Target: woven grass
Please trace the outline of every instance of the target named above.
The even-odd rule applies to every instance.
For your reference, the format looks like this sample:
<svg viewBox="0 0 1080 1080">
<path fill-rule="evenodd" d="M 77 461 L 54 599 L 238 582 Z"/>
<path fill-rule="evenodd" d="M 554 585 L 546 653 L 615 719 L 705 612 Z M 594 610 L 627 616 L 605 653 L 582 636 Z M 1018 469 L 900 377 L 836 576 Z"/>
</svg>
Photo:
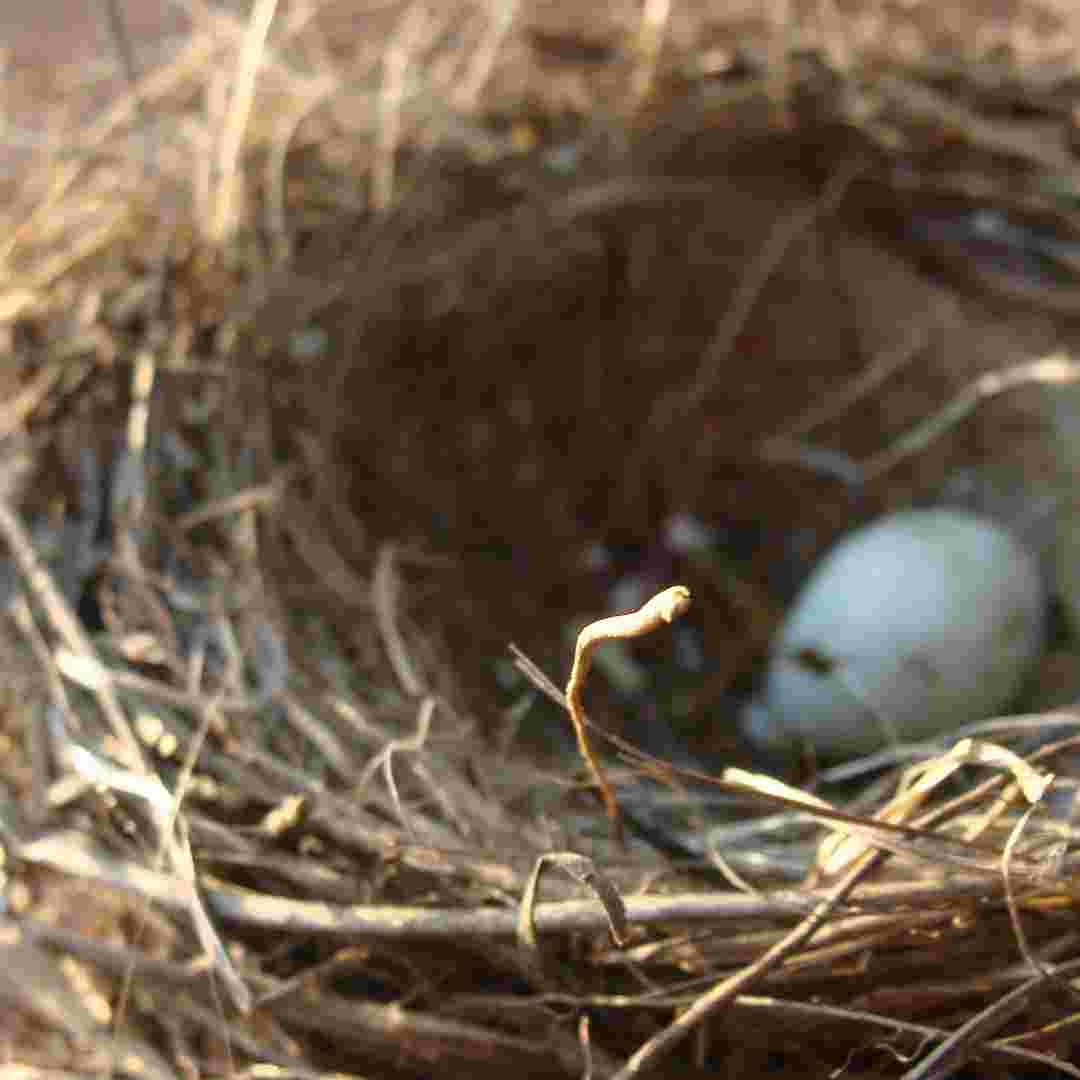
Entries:
<svg viewBox="0 0 1080 1080">
<path fill-rule="evenodd" d="M 7 1060 L 29 1071 L 101 1069 L 141 1075 L 564 1076 L 826 1074 L 938 1076 L 969 1063 L 981 1075 L 1050 1068 L 1080 1076 L 1071 1029 L 1077 965 L 1072 824 L 1079 714 L 1067 707 L 978 729 L 974 746 L 915 748 L 835 779 L 797 762 L 783 787 L 736 737 L 727 694 L 763 654 L 781 606 L 773 588 L 794 524 L 813 527 L 812 551 L 881 509 L 937 497 L 955 476 L 1013 474 L 1049 493 L 1068 483 L 1046 435 L 1041 398 L 1073 380 L 1079 173 L 1073 157 L 1079 30 L 1068 6 L 1020 5 L 1004 19 L 904 5 L 645 6 L 280 4 L 258 0 L 246 17 L 193 3 L 188 34 L 136 69 L 127 92 L 89 120 L 73 108 L 83 75 L 62 75 L 54 116 L 0 205 L 0 322 L 10 357 L 1 412 L 5 699 L 0 710 L 0 840 L 4 852 L 0 1033 Z M 665 515 L 683 511 L 763 532 L 736 575 L 687 581 L 715 664 L 688 704 L 699 767 L 679 768 L 644 748 L 595 674 L 588 701 L 597 747 L 628 809 L 649 790 L 685 806 L 712 790 L 722 830 L 679 858 L 639 834 L 621 851 L 568 741 L 559 692 L 571 660 L 567 629 L 603 612 L 603 590 L 581 556 L 598 539 L 653 532 Z M 1070 646 L 1046 658 L 1032 700 L 1067 701 L 1077 675 Z M 911 758 L 939 763 L 916 796 L 896 801 Z M 988 207 L 1021 231 L 988 237 L 969 226 Z M 991 482 L 1000 504 L 1031 510 L 1023 494 Z M 839 828 L 849 837 L 845 858 L 820 847 Z"/>
</svg>

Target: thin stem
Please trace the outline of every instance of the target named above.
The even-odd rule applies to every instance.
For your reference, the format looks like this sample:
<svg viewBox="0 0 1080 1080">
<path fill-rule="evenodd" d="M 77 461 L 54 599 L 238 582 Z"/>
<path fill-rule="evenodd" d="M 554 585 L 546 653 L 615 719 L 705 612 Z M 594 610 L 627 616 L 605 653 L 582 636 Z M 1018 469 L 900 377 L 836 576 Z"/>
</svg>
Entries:
<svg viewBox="0 0 1080 1080">
<path fill-rule="evenodd" d="M 689 590 L 682 586 L 673 586 L 652 597 L 637 611 L 593 621 L 580 632 L 577 639 L 572 667 L 565 693 L 567 706 L 575 732 L 579 751 L 587 766 L 593 781 L 600 790 L 617 845 L 623 846 L 621 815 L 615 795 L 588 741 L 582 693 L 591 664 L 592 651 L 599 644 L 605 641 L 638 637 L 670 623 L 688 609 L 691 601 Z"/>
</svg>

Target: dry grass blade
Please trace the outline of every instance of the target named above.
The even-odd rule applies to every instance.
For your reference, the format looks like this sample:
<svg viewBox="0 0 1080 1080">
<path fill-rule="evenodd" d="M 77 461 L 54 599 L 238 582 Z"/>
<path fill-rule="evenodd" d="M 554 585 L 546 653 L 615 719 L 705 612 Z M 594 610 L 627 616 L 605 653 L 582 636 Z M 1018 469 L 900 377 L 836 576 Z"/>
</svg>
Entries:
<svg viewBox="0 0 1080 1080">
<path fill-rule="evenodd" d="M 966 763 L 976 763 L 1010 770 L 1026 800 L 1037 806 L 1053 783 L 1054 775 L 1040 773 L 1026 761 L 1004 748 L 993 744 L 964 738 L 940 757 L 914 766 L 905 773 L 899 794 L 876 813 L 876 821 L 899 823 L 909 817 L 928 798 L 930 793 Z M 869 841 L 862 839 L 855 841 L 839 830 L 824 841 L 819 849 L 818 864 L 828 874 L 837 873 L 862 852 Z M 945 843 L 939 838 L 920 838 L 909 844 L 897 844 L 895 838 L 883 837 L 876 838 L 896 853 L 915 853 L 921 851 L 927 857 L 950 861 L 960 860 L 971 866 L 973 853 Z M 969 843 L 975 838 L 969 834 L 964 842 Z M 860 830 L 863 835 L 869 835 L 871 830 Z"/>
<path fill-rule="evenodd" d="M 256 81 L 271 23 L 277 9 L 277 0 L 255 0 L 241 48 L 231 93 L 226 123 L 220 135 L 216 170 L 217 190 L 211 216 L 207 224 L 207 236 L 213 244 L 221 244 L 235 231 L 239 223 L 237 201 L 239 194 L 238 172 L 244 136 L 254 101 Z"/>
<path fill-rule="evenodd" d="M 1067 353 L 1055 352 L 1044 357 L 997 372 L 989 372 L 977 379 L 935 413 L 862 464 L 862 474 L 868 482 L 880 476 L 914 454 L 921 452 L 971 414 L 985 400 L 1026 385 L 1060 386 L 1075 382 L 1080 375 L 1080 369 Z"/>
<path fill-rule="evenodd" d="M 398 586 L 395 564 L 395 549 L 386 544 L 380 551 L 377 559 L 372 594 L 378 626 L 389 658 L 404 692 L 411 698 L 422 698 L 426 692 L 425 683 L 412 658 L 400 628 L 397 598 Z"/>
<path fill-rule="evenodd" d="M 1027 823 L 1038 808 L 1036 803 L 1023 813 L 1010 833 L 1008 840 L 1002 853 L 1001 864 L 1002 877 L 1005 885 L 1005 896 L 1013 929 L 1021 955 L 1030 967 L 1033 974 L 1042 976 L 1049 975 L 1049 971 L 1036 957 L 1031 947 L 1028 937 L 1023 928 L 1019 907 L 1010 875 L 1010 866 L 1013 853 Z"/>
<path fill-rule="evenodd" d="M 384 69 L 382 86 L 378 101 L 378 132 L 372 169 L 371 196 L 372 205 L 377 211 L 385 212 L 393 205 L 395 190 L 396 158 L 399 150 L 402 132 L 401 113 L 406 99 L 406 81 L 414 56 L 432 36 L 434 20 L 424 5 L 417 3 L 409 6 L 384 55 Z"/>
<path fill-rule="evenodd" d="M 637 59 L 631 85 L 631 104 L 633 109 L 640 107 L 647 99 L 653 88 L 665 35 L 671 12 L 671 0 L 648 0 L 643 6 L 637 38 Z"/>
<path fill-rule="evenodd" d="M 492 14 L 485 31 L 469 60 L 468 70 L 453 94 L 454 107 L 462 114 L 469 114 L 476 108 L 482 91 L 491 74 L 521 7 L 520 0 L 491 0 Z"/>
<path fill-rule="evenodd" d="M 628 939 L 627 933 L 628 927 L 625 904 L 617 890 L 596 866 L 592 860 L 575 853 L 565 852 L 543 854 L 538 858 L 524 890 L 520 906 L 517 933 L 518 942 L 524 947 L 533 950 L 538 948 L 534 918 L 535 905 L 541 876 L 547 866 L 557 867 L 576 880 L 589 887 L 602 904 L 608 920 L 611 936 L 616 945 L 624 945 Z"/>
</svg>

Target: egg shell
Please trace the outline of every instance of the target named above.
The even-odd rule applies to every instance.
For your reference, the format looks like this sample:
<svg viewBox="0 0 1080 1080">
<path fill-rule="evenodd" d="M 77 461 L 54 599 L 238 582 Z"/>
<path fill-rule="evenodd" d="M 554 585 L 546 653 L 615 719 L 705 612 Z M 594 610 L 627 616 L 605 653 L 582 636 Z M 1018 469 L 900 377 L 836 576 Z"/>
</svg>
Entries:
<svg viewBox="0 0 1080 1080">
<path fill-rule="evenodd" d="M 936 509 L 895 513 L 852 533 L 832 550 L 807 581 L 773 643 L 763 693 L 744 712 L 743 725 L 750 740 L 772 747 L 800 741 L 813 747 L 820 756 L 834 759 L 870 752 L 892 742 L 916 740 L 950 732 L 964 724 L 1000 713 L 1012 703 L 1045 644 L 1046 595 L 1037 559 L 1006 528 L 963 511 Z"/>
</svg>

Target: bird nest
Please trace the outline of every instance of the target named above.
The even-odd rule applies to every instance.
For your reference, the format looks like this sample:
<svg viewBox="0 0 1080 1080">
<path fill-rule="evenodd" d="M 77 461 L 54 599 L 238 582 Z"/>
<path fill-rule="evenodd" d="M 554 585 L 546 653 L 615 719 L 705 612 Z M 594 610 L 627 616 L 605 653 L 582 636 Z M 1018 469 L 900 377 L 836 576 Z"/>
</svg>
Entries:
<svg viewBox="0 0 1080 1080">
<path fill-rule="evenodd" d="M 936 1076 L 958 1067 L 1079 1071 L 1068 1002 L 1078 968 L 1071 821 L 1077 774 L 1076 651 L 1063 630 L 1037 673 L 1032 713 L 830 771 L 803 759 L 779 775 L 739 739 L 733 705 L 763 656 L 791 584 L 837 534 L 890 508 L 964 495 L 1013 520 L 1052 504 L 1045 562 L 1065 591 L 1073 470 L 1054 433 L 1072 381 L 1078 286 L 1075 23 L 1067 6 L 1021 5 L 1005 23 L 914 6 L 794 5 L 783 21 L 695 4 L 572 10 L 572 5 L 277 5 L 256 2 L 249 19 L 193 6 L 189 30 L 102 112 L 55 129 L 18 168 L 6 196 L 0 310 L 10 358 L 1 417 L 5 698 L 0 715 L 4 1048 L 26 1066 L 194 1076 L 272 1067 L 293 1075 L 632 1076 L 652 1069 Z M 641 576 L 690 589 L 659 619 L 602 624 L 612 573 L 594 554 L 650 545 L 666 520 L 712 522 L 726 543 L 723 574 L 662 551 Z M 685 618 L 710 660 L 690 674 L 656 666 L 629 706 L 614 677 L 567 680 L 576 641 L 650 631 L 635 660 L 655 660 Z M 679 754 L 650 740 L 675 715 Z M 681 823 L 671 830 L 648 815 L 663 801 Z M 63 103 L 81 86 L 73 72 L 53 91 Z"/>
</svg>

